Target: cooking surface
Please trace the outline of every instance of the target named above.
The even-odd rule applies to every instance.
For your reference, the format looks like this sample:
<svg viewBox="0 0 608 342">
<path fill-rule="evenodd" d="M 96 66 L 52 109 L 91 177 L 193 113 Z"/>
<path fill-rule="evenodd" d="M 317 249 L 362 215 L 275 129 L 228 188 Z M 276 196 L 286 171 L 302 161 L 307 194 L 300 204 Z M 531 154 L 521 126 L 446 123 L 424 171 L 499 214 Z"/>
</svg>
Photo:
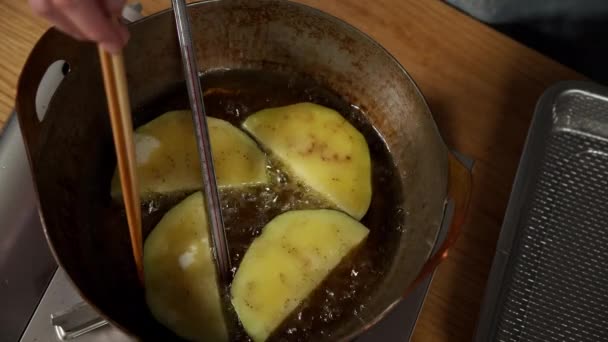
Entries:
<svg viewBox="0 0 608 342">
<path fill-rule="evenodd" d="M 582 78 L 578 74 L 514 42 L 438 1 L 394 0 L 378 0 L 373 7 L 367 7 L 356 0 L 338 0 L 332 1 L 304 0 L 304 2 L 342 18 L 370 35 L 391 52 L 404 66 L 419 85 L 429 104 L 447 144 L 451 147 L 476 160 L 470 217 L 461 237 L 447 260 L 439 267 L 413 337 L 413 341 L 470 341 L 473 336 L 478 313 L 504 212 L 517 166 L 536 101 L 547 86 L 559 80 Z M 0 5 L 0 39 L 3 43 L 0 52 L 0 126 L 6 121 L 14 103 L 16 81 L 26 57 L 37 40 L 47 27 L 45 23 L 31 15 L 25 1 L 2 1 Z M 145 14 L 153 13 L 168 6 L 168 2 L 159 0 L 142 0 Z"/>
</svg>

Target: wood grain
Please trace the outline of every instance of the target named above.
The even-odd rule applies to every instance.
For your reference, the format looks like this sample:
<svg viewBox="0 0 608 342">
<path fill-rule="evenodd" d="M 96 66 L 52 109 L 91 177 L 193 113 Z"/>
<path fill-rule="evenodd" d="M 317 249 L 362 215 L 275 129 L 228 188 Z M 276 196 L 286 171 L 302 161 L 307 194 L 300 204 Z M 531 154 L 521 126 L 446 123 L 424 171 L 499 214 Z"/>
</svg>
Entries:
<svg viewBox="0 0 608 342">
<path fill-rule="evenodd" d="M 20 1 L 0 0 L 0 15 L 2 19 L 0 21 L 0 46 L 0 127 L 2 127 L 12 110 L 14 105 L 15 92 L 18 77 L 27 56 L 35 43 L 40 36 L 49 26 L 42 20 L 34 17 L 27 6 L 27 1 Z"/>
<path fill-rule="evenodd" d="M 507 38 L 438 1 L 398 0 L 378 0 L 370 3 L 356 0 L 301 0 L 306 4 L 319 8 L 347 21 L 370 35 L 386 48 L 402 63 L 418 84 L 429 103 L 445 141 L 451 147 L 475 159 L 471 212 L 463 233 L 447 260 L 439 266 L 412 341 L 471 341 L 497 239 L 517 166 L 536 101 L 548 86 L 560 80 L 581 79 L 580 75 Z M 4 43 L 0 48 L 0 122 L 5 120 L 14 102 L 14 90 L 19 72 L 29 51 L 46 26 L 44 22 L 31 16 L 24 1 L 4 1 L 0 2 L 0 12 L 4 17 L 0 22 L 0 40 Z M 167 7 L 170 2 L 163 0 L 143 0 L 145 12 L 152 13 Z"/>
</svg>

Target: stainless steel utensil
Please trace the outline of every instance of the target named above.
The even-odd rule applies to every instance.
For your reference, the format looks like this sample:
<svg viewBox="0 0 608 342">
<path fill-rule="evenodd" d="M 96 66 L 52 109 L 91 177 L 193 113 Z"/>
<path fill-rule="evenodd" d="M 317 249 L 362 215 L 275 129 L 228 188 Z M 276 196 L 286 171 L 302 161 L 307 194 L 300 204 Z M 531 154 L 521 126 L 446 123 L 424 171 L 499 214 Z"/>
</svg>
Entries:
<svg viewBox="0 0 608 342">
<path fill-rule="evenodd" d="M 180 45 L 185 78 L 192 112 L 202 175 L 203 195 L 205 201 L 207 218 L 212 244 L 212 251 L 215 261 L 221 289 L 225 290 L 231 278 L 231 263 L 221 210 L 220 202 L 211 150 L 211 145 L 209 135 L 203 98 L 195 53 L 193 47 L 191 31 L 185 0 L 172 0 L 178 37 Z"/>
</svg>

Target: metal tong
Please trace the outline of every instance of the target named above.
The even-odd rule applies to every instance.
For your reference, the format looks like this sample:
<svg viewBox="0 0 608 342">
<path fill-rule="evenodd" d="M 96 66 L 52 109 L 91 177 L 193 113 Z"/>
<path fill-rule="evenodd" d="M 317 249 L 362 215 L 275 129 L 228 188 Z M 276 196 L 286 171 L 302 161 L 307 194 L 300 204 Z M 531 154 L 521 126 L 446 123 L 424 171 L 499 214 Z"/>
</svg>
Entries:
<svg viewBox="0 0 608 342">
<path fill-rule="evenodd" d="M 192 42 L 192 37 L 187 8 L 184 0 L 172 0 L 181 52 L 185 78 L 192 112 L 202 174 L 203 192 L 210 234 L 212 242 L 212 251 L 216 264 L 216 268 L 219 279 L 221 292 L 225 291 L 231 279 L 231 263 L 222 215 L 212 155 L 203 97 L 195 54 Z"/>
</svg>

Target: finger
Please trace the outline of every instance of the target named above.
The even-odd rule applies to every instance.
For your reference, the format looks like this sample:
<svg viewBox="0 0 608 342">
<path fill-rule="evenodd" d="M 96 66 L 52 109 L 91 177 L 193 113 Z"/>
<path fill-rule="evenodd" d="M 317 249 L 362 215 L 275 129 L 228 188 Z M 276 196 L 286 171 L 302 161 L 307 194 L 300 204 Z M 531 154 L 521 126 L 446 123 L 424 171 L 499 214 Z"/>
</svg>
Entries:
<svg viewBox="0 0 608 342">
<path fill-rule="evenodd" d="M 116 21 L 117 29 L 118 29 L 121 36 L 121 38 L 125 45 L 127 43 L 130 37 L 130 34 L 128 30 L 124 24 L 117 22 Z"/>
<path fill-rule="evenodd" d="M 52 3 L 47 0 L 30 0 L 29 4 L 32 9 L 34 13 L 46 19 L 53 24 L 56 28 L 64 33 L 69 35 L 78 40 L 84 40 L 85 38 L 83 34 L 64 16 L 54 8 Z"/>
<path fill-rule="evenodd" d="M 75 25 L 73 25 L 69 19 L 58 12 L 54 13 L 54 18 L 53 22 L 56 28 L 65 33 L 71 36 L 77 40 L 82 41 L 86 40 L 85 35 L 77 29 Z"/>
<path fill-rule="evenodd" d="M 128 41 L 130 35 L 128 31 L 125 26 L 116 21 L 117 22 L 111 23 L 116 27 L 114 27 L 119 33 L 123 42 L 125 42 L 123 45 Z M 102 42 L 103 43 L 100 43 L 101 48 L 109 52 L 114 53 L 119 52 L 121 48 L 117 48 L 114 45 Z"/>
<path fill-rule="evenodd" d="M 121 18 L 123 9 L 126 4 L 126 0 L 97 0 L 99 3 L 101 8 L 103 8 L 110 17 Z M 114 24 L 115 28 L 119 33 L 122 40 L 125 44 L 128 40 L 130 35 L 126 27 L 120 20 L 116 20 Z"/>
<path fill-rule="evenodd" d="M 70 0 L 53 0 L 58 10 L 62 11 L 64 14 L 85 37 L 98 43 L 103 44 L 108 51 L 114 53 L 119 51 L 126 42 L 121 35 L 119 27 L 114 21 L 104 14 L 105 9 L 102 9 L 96 1 Z"/>
<path fill-rule="evenodd" d="M 125 26 L 117 20 L 113 20 L 111 24 L 113 26 L 113 30 L 118 33 L 119 36 L 120 46 L 118 49 L 119 50 L 127 43 L 130 36 L 129 32 Z M 111 50 L 106 49 L 107 51 L 114 52 L 119 52 L 115 49 Z"/>
<path fill-rule="evenodd" d="M 127 2 L 126 0 L 100 0 L 103 4 L 106 10 L 110 16 L 114 16 L 118 18 L 122 18 L 122 12 Z M 124 43 L 126 44 L 130 36 L 129 32 L 125 25 L 118 19 L 115 24 L 116 24 L 116 28 L 119 32 Z"/>
<path fill-rule="evenodd" d="M 126 3 L 126 0 L 98 0 L 101 4 L 102 6 L 110 16 L 120 16 L 124 7 Z"/>
</svg>

